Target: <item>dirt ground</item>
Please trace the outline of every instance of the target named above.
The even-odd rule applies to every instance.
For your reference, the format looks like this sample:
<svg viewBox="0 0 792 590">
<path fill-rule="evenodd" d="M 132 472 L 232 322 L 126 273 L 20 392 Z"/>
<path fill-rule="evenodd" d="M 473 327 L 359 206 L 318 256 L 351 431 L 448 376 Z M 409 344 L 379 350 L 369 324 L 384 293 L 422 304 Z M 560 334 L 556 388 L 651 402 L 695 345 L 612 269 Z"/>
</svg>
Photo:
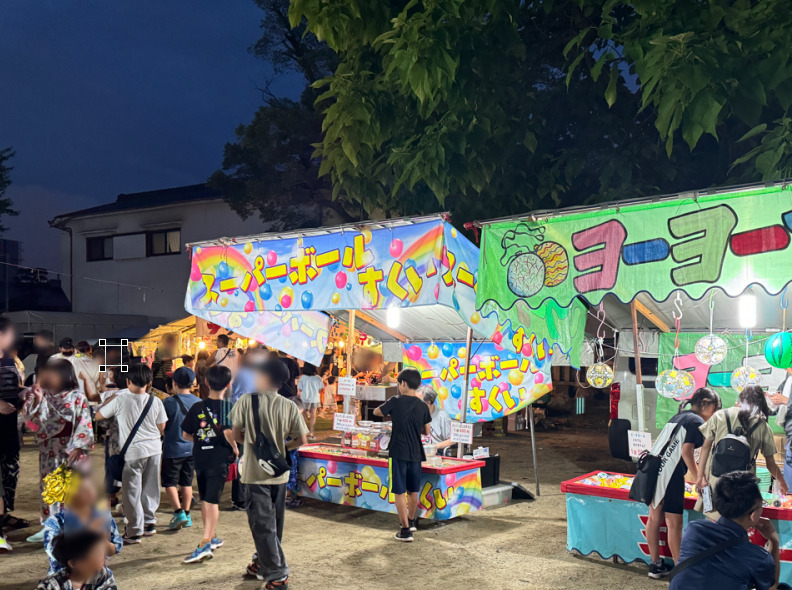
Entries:
<svg viewBox="0 0 792 590">
<path fill-rule="evenodd" d="M 626 470 L 626 464 L 611 458 L 607 446 L 605 404 L 589 404 L 587 416 L 571 418 L 567 426 L 555 431 L 538 431 L 537 442 L 541 496 L 534 501 L 522 501 L 476 513 L 437 525 L 424 520 L 413 544 L 399 544 L 391 539 L 396 530 L 396 516 L 317 502 L 308 502 L 300 509 L 287 511 L 284 549 L 292 571 L 290 587 L 297 590 L 439 588 L 556 589 L 599 590 L 605 588 L 662 589 L 668 584 L 648 579 L 645 566 L 618 565 L 608 561 L 571 555 L 566 549 L 566 520 L 565 499 L 559 488 L 559 482 L 593 470 Z M 120 588 L 168 589 L 219 588 L 246 590 L 261 587 L 261 583 L 242 576 L 254 549 L 245 514 L 222 509 L 218 533 L 226 542 L 211 561 L 189 566 L 180 561 L 195 547 L 201 536 L 199 511 L 194 511 L 194 527 L 171 534 L 165 529 L 170 515 L 163 501 L 158 534 L 124 550 L 110 562 Z M 44 550 L 23 540 L 34 528 L 10 533 L 14 552 L 0 557 L 0 588 L 31 588 L 47 572 Z M 532 491 L 534 487 L 529 434 L 521 432 L 499 439 L 485 439 L 492 452 L 501 453 L 501 479 L 519 482 Z M 19 487 L 16 514 L 31 520 L 37 519 L 37 452 L 28 438 L 22 453 L 22 475 Z M 97 466 L 103 449 L 95 450 Z M 224 507 L 231 506 L 227 489 Z"/>
</svg>

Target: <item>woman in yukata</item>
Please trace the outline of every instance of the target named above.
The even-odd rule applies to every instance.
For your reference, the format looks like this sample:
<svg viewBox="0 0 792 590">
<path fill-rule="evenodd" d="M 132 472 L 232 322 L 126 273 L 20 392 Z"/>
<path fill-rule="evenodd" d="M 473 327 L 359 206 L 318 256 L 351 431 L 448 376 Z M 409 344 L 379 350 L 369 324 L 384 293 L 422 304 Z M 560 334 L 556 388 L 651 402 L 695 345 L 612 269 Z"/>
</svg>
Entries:
<svg viewBox="0 0 792 590">
<path fill-rule="evenodd" d="M 78 389 L 78 381 L 71 362 L 63 359 L 50 360 L 40 371 L 38 382 L 26 391 L 23 413 L 30 429 L 34 432 L 39 449 L 40 483 L 40 491 L 43 491 L 43 479 L 63 462 L 72 465 L 88 459 L 88 453 L 93 445 L 93 432 L 92 421 L 86 396 Z M 52 513 L 60 511 L 60 505 L 46 505 L 42 499 L 41 516 L 42 524 Z M 26 539 L 30 542 L 43 542 L 44 528 L 38 533 Z"/>
</svg>

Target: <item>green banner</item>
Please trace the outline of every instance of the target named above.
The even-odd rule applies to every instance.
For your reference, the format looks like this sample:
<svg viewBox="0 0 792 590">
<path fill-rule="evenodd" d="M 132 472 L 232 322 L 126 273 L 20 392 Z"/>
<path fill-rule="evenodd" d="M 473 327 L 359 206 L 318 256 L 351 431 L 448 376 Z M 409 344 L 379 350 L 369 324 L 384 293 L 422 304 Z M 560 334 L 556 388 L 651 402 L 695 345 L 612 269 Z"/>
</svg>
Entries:
<svg viewBox="0 0 792 590">
<path fill-rule="evenodd" d="M 792 188 L 774 187 L 691 198 L 677 198 L 552 217 L 493 223 L 484 227 L 477 299 L 478 307 L 494 300 L 501 308 L 508 309 L 521 300 L 534 310 L 541 307 L 546 300 L 554 300 L 562 307 L 568 307 L 577 295 L 597 305 L 607 293 L 613 293 L 623 302 L 631 301 L 639 292 L 646 291 L 657 301 L 664 301 L 674 290 L 681 289 L 697 300 L 711 287 L 719 287 L 732 297 L 738 295 L 751 283 L 759 283 L 770 293 L 779 293 L 792 277 L 789 248 L 792 225 Z"/>
<path fill-rule="evenodd" d="M 706 386 L 711 388 L 720 395 L 724 407 L 734 406 L 738 394 L 730 385 L 732 372 L 744 363 L 762 373 L 762 386 L 768 392 L 775 393 L 786 376 L 785 370 L 771 367 L 764 358 L 764 347 L 766 338 L 754 339 L 749 344 L 747 360 L 744 336 L 720 334 L 728 346 L 727 356 L 719 365 L 710 366 L 699 362 L 694 353 L 696 342 L 707 334 L 697 333 L 681 333 L 679 337 L 680 341 L 679 356 L 676 362 L 676 368 L 687 370 L 693 375 L 697 388 Z M 675 335 L 671 333 L 664 333 L 659 335 L 659 353 L 658 374 L 664 370 L 672 368 Z M 672 399 L 657 395 L 657 428 L 662 428 L 674 414 L 678 412 L 682 399 Z M 776 425 L 774 417 L 769 420 L 775 434 L 783 434 L 783 429 Z"/>
</svg>

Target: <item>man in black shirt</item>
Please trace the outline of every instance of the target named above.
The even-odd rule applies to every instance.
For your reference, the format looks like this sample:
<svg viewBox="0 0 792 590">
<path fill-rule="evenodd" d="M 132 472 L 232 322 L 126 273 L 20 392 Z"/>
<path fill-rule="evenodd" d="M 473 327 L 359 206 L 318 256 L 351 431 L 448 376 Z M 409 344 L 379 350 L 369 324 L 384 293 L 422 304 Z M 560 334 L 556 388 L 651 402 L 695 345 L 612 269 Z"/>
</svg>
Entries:
<svg viewBox="0 0 792 590">
<path fill-rule="evenodd" d="M 389 415 L 392 420 L 392 431 L 389 449 L 391 480 L 391 491 L 395 496 L 395 502 L 402 529 L 394 537 L 403 542 L 412 542 L 415 529 L 415 521 L 421 478 L 421 462 L 426 460 L 420 435 L 430 435 L 431 415 L 427 406 L 416 392 L 421 385 L 421 373 L 412 368 L 402 370 L 397 379 L 400 396 L 393 397 L 374 410 L 375 415 L 383 417 Z"/>
</svg>

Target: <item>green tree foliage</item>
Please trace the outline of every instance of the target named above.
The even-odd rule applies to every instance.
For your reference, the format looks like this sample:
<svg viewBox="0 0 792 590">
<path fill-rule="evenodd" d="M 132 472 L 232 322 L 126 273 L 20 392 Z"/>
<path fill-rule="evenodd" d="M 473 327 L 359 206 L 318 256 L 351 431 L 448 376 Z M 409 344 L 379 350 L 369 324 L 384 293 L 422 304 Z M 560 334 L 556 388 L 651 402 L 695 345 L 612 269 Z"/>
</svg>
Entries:
<svg viewBox="0 0 792 590">
<path fill-rule="evenodd" d="M 14 152 L 12 148 L 0 149 L 0 220 L 4 216 L 17 216 L 19 212 L 13 209 L 13 204 L 10 198 L 4 195 L 11 183 L 10 173 L 12 169 L 8 164 L 9 160 L 14 156 Z M 8 229 L 0 223 L 0 233 Z"/>
<path fill-rule="evenodd" d="M 737 167 L 730 177 L 736 180 L 777 179 L 792 176 L 792 47 L 789 42 L 792 19 L 789 2 L 782 0 L 711 0 L 703 2 L 682 2 L 671 0 L 594 1 L 579 0 L 580 9 L 596 16 L 598 22 L 580 30 L 567 48 L 572 58 L 570 72 L 574 71 L 582 57 L 591 53 L 592 47 L 604 52 L 604 58 L 590 67 L 590 75 L 596 75 L 595 68 L 616 67 L 634 73 L 640 86 L 641 109 L 650 112 L 668 155 L 677 149 L 677 138 L 681 137 L 690 149 L 694 150 L 707 135 L 719 141 L 728 153 L 729 163 Z M 605 96 L 610 104 L 626 94 L 609 88 Z"/>
<path fill-rule="evenodd" d="M 318 152 L 323 159 L 321 172 L 329 174 L 335 191 L 342 191 L 369 211 L 380 205 L 406 213 L 449 208 L 461 219 L 481 218 L 597 200 L 608 200 L 708 186 L 724 181 L 730 163 L 714 140 L 701 143 L 695 153 L 666 154 L 653 126 L 657 117 L 645 109 L 629 67 L 618 61 L 615 45 L 593 46 L 603 15 L 593 8 L 573 2 L 520 2 L 513 0 L 437 0 L 394 2 L 291 0 L 291 23 L 307 22 L 308 29 L 336 51 L 340 59 L 334 74 L 320 81 L 324 134 Z M 593 47 L 567 59 L 574 46 L 582 47 L 587 34 Z M 571 59 L 588 66 L 568 74 Z"/>
<path fill-rule="evenodd" d="M 231 206 L 244 218 L 257 213 L 265 221 L 277 221 L 276 229 L 315 226 L 321 224 L 321 210 L 331 208 L 344 220 L 354 220 L 347 203 L 343 198 L 332 200 L 329 177 L 320 178 L 318 172 L 320 160 L 314 153 L 314 145 L 321 140 L 321 116 L 314 105 L 318 93 L 309 85 L 321 77 L 329 75 L 335 67 L 336 55 L 312 35 L 306 35 L 303 27 L 291 28 L 287 14 L 289 0 L 255 0 L 264 12 L 261 38 L 251 49 L 252 53 L 273 64 L 278 72 L 297 71 L 305 77 L 306 87 L 299 100 L 276 96 L 266 88 L 262 89 L 264 101 L 250 124 L 239 126 L 236 130 L 236 141 L 225 145 L 222 167 L 210 177 L 208 184 L 223 194 Z"/>
</svg>

